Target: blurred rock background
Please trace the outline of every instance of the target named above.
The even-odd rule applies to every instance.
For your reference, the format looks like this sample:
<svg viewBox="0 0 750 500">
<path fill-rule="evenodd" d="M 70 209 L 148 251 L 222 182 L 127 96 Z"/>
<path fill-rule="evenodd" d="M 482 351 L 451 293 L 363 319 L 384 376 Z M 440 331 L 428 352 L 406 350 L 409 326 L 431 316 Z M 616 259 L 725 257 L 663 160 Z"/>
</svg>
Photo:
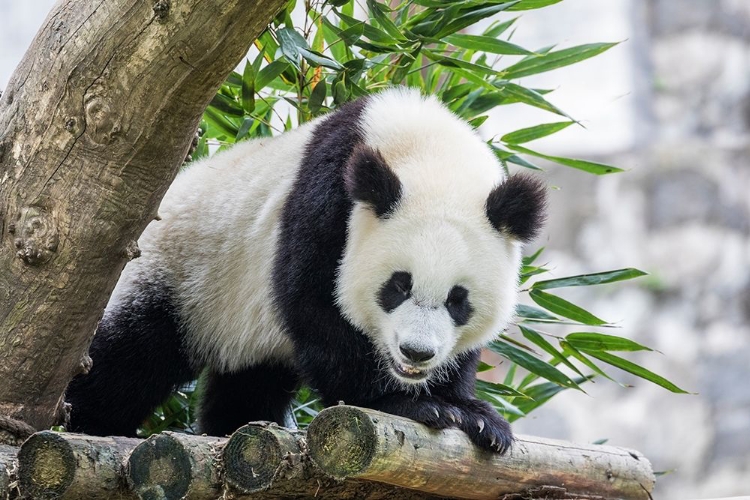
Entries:
<svg viewBox="0 0 750 500">
<path fill-rule="evenodd" d="M 516 425 L 517 432 L 589 442 L 608 437 L 609 443 L 638 449 L 651 459 L 656 471 L 675 470 L 659 479 L 654 497 L 665 499 L 712 498 L 750 493 L 750 0 L 567 0 L 539 12 L 523 13 L 513 40 L 535 49 L 554 43 L 564 46 L 597 41 L 624 41 L 618 47 L 581 65 L 528 79 L 524 84 L 556 89 L 549 99 L 585 124 L 532 144 L 536 150 L 602 161 L 629 170 L 625 173 L 599 178 L 558 166 L 548 166 L 549 181 L 560 189 L 552 192 L 549 232 L 536 243 L 547 247 L 542 261 L 550 262 L 559 276 L 634 266 L 649 272 L 651 276 L 620 286 L 608 285 L 565 295 L 600 316 L 623 326 L 619 333 L 657 349 L 664 354 L 648 353 L 634 359 L 697 395 L 676 395 L 622 373 L 612 374 L 636 387 L 626 390 L 601 380 L 587 389 L 591 397 L 568 390 Z M 53 3 L 49 0 L 0 0 L 0 89 L 4 86 Z M 491 136 L 556 118 L 512 105 L 484 124 L 483 131 Z"/>
</svg>

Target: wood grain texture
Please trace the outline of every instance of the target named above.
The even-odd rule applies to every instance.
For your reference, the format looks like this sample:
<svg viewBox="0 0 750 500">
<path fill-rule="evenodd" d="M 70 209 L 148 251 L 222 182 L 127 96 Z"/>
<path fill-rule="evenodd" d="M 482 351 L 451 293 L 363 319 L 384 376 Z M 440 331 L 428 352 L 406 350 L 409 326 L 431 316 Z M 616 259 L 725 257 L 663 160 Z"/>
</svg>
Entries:
<svg viewBox="0 0 750 500">
<path fill-rule="evenodd" d="M 655 481 L 649 461 L 638 452 L 609 446 L 582 445 L 519 435 L 511 450 L 504 457 L 475 448 L 464 433 L 456 429 L 437 431 L 407 419 L 371 410 L 342 405 L 326 409 L 317 416 L 308 429 L 307 442 L 312 460 L 324 471 L 338 478 L 355 478 L 381 482 L 434 494 L 463 498 L 478 499 L 500 498 L 504 495 L 522 495 L 516 498 L 557 495 L 561 498 L 591 498 L 648 500 Z"/>
<path fill-rule="evenodd" d="M 42 429 L 65 417 L 60 398 L 69 380 L 86 366 L 85 353 L 110 294 L 137 238 L 156 214 L 156 208 L 186 154 L 203 111 L 227 74 L 233 69 L 286 0 L 251 2 L 240 0 L 107 0 L 60 0 L 48 16 L 0 99 L 0 381 L 0 413 Z"/>
<path fill-rule="evenodd" d="M 100 437 L 43 431 L 33 435 L 21 447 L 18 453 L 18 481 L 20 492 L 24 498 L 47 498 L 103 500 L 110 499 L 135 499 L 135 495 L 123 488 L 122 471 L 124 461 L 141 440 L 121 437 Z"/>
</svg>

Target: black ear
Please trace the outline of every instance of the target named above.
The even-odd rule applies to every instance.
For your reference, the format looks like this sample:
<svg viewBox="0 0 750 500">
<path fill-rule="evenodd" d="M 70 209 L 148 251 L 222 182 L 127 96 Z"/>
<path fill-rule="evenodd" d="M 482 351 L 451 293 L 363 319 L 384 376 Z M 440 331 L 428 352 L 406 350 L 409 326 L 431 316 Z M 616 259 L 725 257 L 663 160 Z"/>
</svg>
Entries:
<svg viewBox="0 0 750 500">
<path fill-rule="evenodd" d="M 344 179 L 347 192 L 353 200 L 368 204 L 375 212 L 378 217 L 385 218 L 394 210 L 401 197 L 402 191 L 401 183 L 395 174 L 388 166 L 380 153 L 364 145 L 356 145 L 344 169 Z"/>
<path fill-rule="evenodd" d="M 511 176 L 503 183 L 493 189 L 486 202 L 486 213 L 491 223 L 496 230 L 506 232 L 511 236 L 523 242 L 531 241 L 541 229 L 546 218 L 546 188 L 544 182 L 538 178 L 526 175 L 515 174 Z"/>
</svg>

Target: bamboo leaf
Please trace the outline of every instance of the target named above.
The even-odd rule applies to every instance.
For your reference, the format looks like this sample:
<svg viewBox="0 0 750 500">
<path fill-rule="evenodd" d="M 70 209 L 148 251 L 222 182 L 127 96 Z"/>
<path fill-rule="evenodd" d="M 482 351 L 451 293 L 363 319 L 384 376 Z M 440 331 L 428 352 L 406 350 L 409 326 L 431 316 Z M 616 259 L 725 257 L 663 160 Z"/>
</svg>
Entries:
<svg viewBox="0 0 750 500">
<path fill-rule="evenodd" d="M 578 385 L 565 374 L 550 364 L 538 358 L 527 352 L 509 344 L 509 343 L 498 340 L 491 343 L 488 348 L 494 352 L 503 356 L 529 371 L 557 384 L 567 387 L 579 389 Z"/>
<path fill-rule="evenodd" d="M 511 55 L 533 55 L 534 53 L 518 45 L 495 38 L 496 37 L 461 34 L 454 34 L 443 38 L 443 40 L 457 47 L 496 54 Z"/>
<path fill-rule="evenodd" d="M 560 352 L 537 331 L 527 326 L 523 326 L 519 325 L 519 328 L 525 338 L 532 342 L 549 354 L 560 363 L 562 363 L 582 377 L 584 375 L 568 360 L 564 354 Z"/>
<path fill-rule="evenodd" d="M 628 280 L 647 275 L 645 272 L 632 268 L 627 268 L 618 270 L 592 274 L 580 275 L 557 279 L 540 281 L 533 284 L 531 288 L 540 290 L 564 287 L 579 286 L 588 286 L 611 283 L 626 280 Z"/>
<path fill-rule="evenodd" d="M 554 313 L 581 323 L 588 325 L 603 325 L 607 323 L 594 315 L 570 302 L 557 296 L 538 290 L 530 290 L 529 295 L 537 304 Z"/>
<path fill-rule="evenodd" d="M 245 65 L 242 78 L 241 97 L 242 107 L 246 113 L 252 113 L 255 109 L 255 71 L 253 65 L 248 62 Z"/>
<path fill-rule="evenodd" d="M 519 152 L 548 160 L 562 165 L 581 170 L 598 175 L 602 175 L 623 172 L 623 170 L 609 165 L 583 160 L 546 155 L 523 147 L 518 145 L 509 145 L 510 148 Z"/>
<path fill-rule="evenodd" d="M 541 56 L 528 58 L 504 69 L 503 72 L 506 78 L 511 79 L 515 79 L 556 69 L 576 63 L 595 56 L 617 45 L 617 43 L 596 43 L 581 45 L 557 51 L 553 51 Z"/>
<path fill-rule="evenodd" d="M 593 350 L 606 351 L 652 351 L 654 350 L 631 340 L 622 337 L 590 332 L 577 332 L 566 335 L 566 341 L 575 348 L 585 351 Z"/>
<path fill-rule="evenodd" d="M 544 137 L 551 135 L 562 130 L 575 123 L 574 121 L 566 121 L 564 122 L 559 122 L 543 124 L 518 130 L 505 135 L 501 137 L 500 141 L 510 144 L 519 144 L 532 141 Z"/>
<path fill-rule="evenodd" d="M 594 350 L 584 350 L 585 353 L 604 362 L 658 385 L 672 392 L 687 394 L 688 392 L 678 387 L 674 384 L 666 379 L 638 365 L 618 356 L 606 352 Z"/>
</svg>

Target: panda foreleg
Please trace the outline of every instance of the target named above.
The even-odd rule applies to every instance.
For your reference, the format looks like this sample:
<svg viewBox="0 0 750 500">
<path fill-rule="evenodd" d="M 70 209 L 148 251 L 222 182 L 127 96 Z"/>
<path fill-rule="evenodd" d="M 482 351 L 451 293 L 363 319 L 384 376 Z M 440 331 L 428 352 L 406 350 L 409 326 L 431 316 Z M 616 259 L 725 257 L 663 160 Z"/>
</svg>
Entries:
<svg viewBox="0 0 750 500">
<path fill-rule="evenodd" d="M 463 355 L 458 360 L 458 366 L 450 375 L 447 380 L 430 387 L 429 393 L 423 392 L 416 398 L 412 395 L 404 392 L 390 394 L 372 402 L 369 406 L 374 409 L 406 417 L 437 429 L 455 427 L 463 430 L 474 443 L 481 448 L 496 452 L 503 453 L 512 446 L 513 436 L 509 423 L 488 403 L 476 398 L 474 386 L 476 369 L 479 354 L 477 350 Z"/>
<path fill-rule="evenodd" d="M 198 420 L 200 430 L 208 435 L 219 436 L 230 434 L 243 425 L 252 421 L 273 421 L 283 426 L 293 397 L 299 384 L 298 377 L 291 368 L 279 363 L 263 363 L 236 372 L 222 373 L 212 370 L 208 371 L 204 382 Z"/>
</svg>

